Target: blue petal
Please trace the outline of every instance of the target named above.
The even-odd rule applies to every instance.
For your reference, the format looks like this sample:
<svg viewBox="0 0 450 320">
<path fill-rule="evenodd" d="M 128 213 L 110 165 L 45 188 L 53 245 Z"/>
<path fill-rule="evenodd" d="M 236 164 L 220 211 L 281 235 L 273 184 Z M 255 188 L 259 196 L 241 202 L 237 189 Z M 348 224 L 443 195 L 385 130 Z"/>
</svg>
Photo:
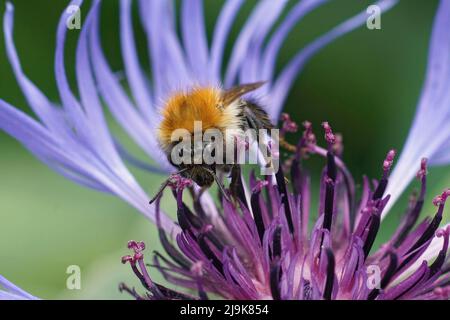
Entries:
<svg viewBox="0 0 450 320">
<path fill-rule="evenodd" d="M 100 99 L 97 93 L 96 86 L 92 73 L 91 64 L 89 60 L 88 41 L 88 34 L 89 26 L 92 22 L 92 13 L 89 13 L 78 41 L 76 53 L 76 74 L 79 93 L 80 93 L 81 103 L 85 111 L 85 121 L 89 123 L 88 130 L 92 132 L 89 137 L 90 139 L 90 149 L 94 152 L 106 162 L 117 168 L 121 168 L 121 171 L 125 171 L 121 160 L 116 150 L 104 116 Z"/>
<path fill-rule="evenodd" d="M 339 37 L 349 32 L 366 23 L 367 19 L 367 14 L 365 10 L 359 14 L 349 19 L 337 26 L 327 33 L 315 40 L 299 52 L 282 71 L 279 77 L 275 80 L 270 96 L 270 109 L 268 110 L 272 121 L 276 122 L 278 119 L 287 96 L 295 80 L 305 65 L 316 53 Z M 381 0 L 375 3 L 375 5 L 379 6 L 382 12 L 387 11 L 399 1 L 397 0 Z"/>
<path fill-rule="evenodd" d="M 431 165 L 448 165 L 450 162 L 450 137 L 447 142 L 443 146 L 440 150 L 434 154 L 430 162 Z"/>
<path fill-rule="evenodd" d="M 155 101 L 166 98 L 167 94 L 174 90 L 181 89 L 192 83 L 195 79 L 188 68 L 185 55 L 178 39 L 175 27 L 175 15 L 172 1 L 162 0 L 156 0 L 152 1 L 144 0 L 140 0 L 139 4 L 142 24 L 146 32 L 148 45 L 151 56 L 152 75 L 154 86 L 154 95 Z"/>
<path fill-rule="evenodd" d="M 233 24 L 236 16 L 243 3 L 243 0 L 230 0 L 225 2 L 219 16 L 215 27 L 214 32 L 211 49 L 211 54 L 210 65 L 212 72 L 214 80 L 220 82 L 217 80 L 221 79 L 221 71 L 223 60 L 223 56 L 228 35 Z"/>
<path fill-rule="evenodd" d="M 126 161 L 132 165 L 143 170 L 153 173 L 162 174 L 167 173 L 163 170 L 159 168 L 149 164 L 137 158 L 132 154 L 128 152 L 128 151 L 120 142 L 116 140 L 115 145 L 121 157 Z"/>
<path fill-rule="evenodd" d="M 442 0 L 439 7 L 435 18 L 431 40 L 425 81 L 415 117 L 400 157 L 391 175 L 390 180 L 386 193 L 391 195 L 391 200 L 383 213 L 383 218 L 414 177 L 419 167 L 422 158 L 428 158 L 430 164 L 447 165 L 450 161 L 450 79 L 450 1 Z"/>
<path fill-rule="evenodd" d="M 27 78 L 23 72 L 13 40 L 14 7 L 9 1 L 6 5 L 6 11 L 4 15 L 3 25 L 5 38 L 6 52 L 17 81 L 22 90 L 29 105 L 46 127 L 53 131 L 58 132 L 65 131 L 64 120 L 61 113 L 54 107 L 40 90 Z"/>
<path fill-rule="evenodd" d="M 151 91 L 148 82 L 143 73 L 141 68 L 136 50 L 131 14 L 131 0 L 122 0 L 120 3 L 120 33 L 122 52 L 125 67 L 125 71 L 129 85 L 131 91 L 138 107 L 139 107 L 142 114 L 151 125 L 155 127 L 157 118 L 151 95 Z"/>
<path fill-rule="evenodd" d="M 181 30 L 183 38 L 184 47 L 186 52 L 187 59 L 190 65 L 192 72 L 197 75 L 197 80 L 201 83 L 207 84 L 207 80 L 209 80 L 210 69 L 208 68 L 209 52 L 207 41 L 203 9 L 203 0 L 182 0 L 181 17 Z"/>
<path fill-rule="evenodd" d="M 81 34 L 77 49 L 77 79 L 83 106 L 71 92 L 66 79 L 63 55 L 65 38 L 65 23 L 67 15 L 63 14 L 58 28 L 57 47 L 55 62 L 55 70 L 63 107 L 62 109 L 50 104 L 47 99 L 21 72 L 20 63 L 16 54 L 12 40 L 13 8 L 10 4 L 5 15 L 5 28 L 6 40 L 10 58 L 18 80 L 33 109 L 40 117 L 41 123 L 0 99 L 0 128 L 18 140 L 39 159 L 61 174 L 83 185 L 102 191 L 111 193 L 123 199 L 155 222 L 154 206 L 148 206 L 148 197 L 129 172 L 121 160 L 114 145 L 104 120 L 99 99 L 96 92 L 91 72 L 87 48 L 89 31 L 92 19 L 96 17 L 96 11 L 91 11 L 86 20 L 87 31 L 83 30 Z M 163 228 L 173 235 L 179 232 L 179 227 L 170 219 L 165 214 L 161 218 Z M 54 122 L 55 115 L 59 118 L 60 123 Z M 37 101 L 33 101 L 33 97 L 37 97 Z M 97 0 L 95 8 L 99 6 Z M 74 4 L 81 3 L 75 0 Z"/>
<path fill-rule="evenodd" d="M 0 287 L 3 287 L 6 291 L 0 290 L 0 300 L 38 300 L 40 299 L 32 295 L 15 285 L 11 282 L 1 275 L 0 276 Z"/>
<path fill-rule="evenodd" d="M 88 132 L 84 115 L 83 110 L 71 91 L 67 80 L 64 63 L 64 46 L 67 27 L 65 22 L 70 18 L 71 14 L 66 9 L 63 13 L 60 19 L 57 30 L 57 36 L 55 58 L 55 74 L 56 82 L 62 102 L 63 106 L 67 112 L 74 127 L 75 131 L 82 135 L 87 132 Z M 69 4 L 75 6 L 80 6 L 82 2 L 81 0 L 74 0 Z M 88 141 L 89 137 L 81 137 Z"/>
<path fill-rule="evenodd" d="M 330 0 L 313 0 L 311 1 L 301 1 L 291 10 L 280 26 L 273 35 L 264 51 L 263 59 L 261 63 L 262 74 L 261 79 L 272 79 L 274 75 L 274 70 L 277 56 L 285 39 L 294 26 L 305 16 L 313 10 Z"/>
<path fill-rule="evenodd" d="M 90 49 L 94 73 L 96 77 L 98 88 L 109 109 L 117 121 L 134 141 L 151 157 L 167 171 L 173 170 L 173 168 L 168 162 L 166 157 L 163 153 L 156 140 L 156 128 L 151 126 L 140 114 L 133 105 L 124 91 L 119 82 L 111 70 L 101 49 L 99 34 L 99 6 L 96 6 L 92 9 L 95 19 L 89 27 L 90 31 Z"/>
<path fill-rule="evenodd" d="M 248 61 L 247 51 L 253 44 L 253 40 L 257 44 L 261 42 L 270 30 L 271 27 L 279 16 L 287 3 L 285 0 L 276 1 L 270 0 L 264 0 L 259 2 L 248 19 L 234 45 L 231 57 L 227 67 L 224 83 L 225 87 L 231 87 L 236 82 L 239 72 L 245 61 Z"/>
</svg>

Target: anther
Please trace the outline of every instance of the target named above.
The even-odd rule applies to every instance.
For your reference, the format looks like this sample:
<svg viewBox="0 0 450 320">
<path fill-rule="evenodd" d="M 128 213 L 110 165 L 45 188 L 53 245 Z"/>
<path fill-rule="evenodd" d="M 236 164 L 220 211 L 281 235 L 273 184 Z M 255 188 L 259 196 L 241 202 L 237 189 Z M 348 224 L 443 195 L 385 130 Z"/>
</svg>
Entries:
<svg viewBox="0 0 450 320">
<path fill-rule="evenodd" d="M 192 180 L 184 177 L 178 174 L 176 174 L 171 177 L 171 178 L 168 185 L 174 190 L 182 191 L 183 190 L 187 187 L 189 187 L 193 185 Z"/>
<path fill-rule="evenodd" d="M 386 157 L 383 163 L 383 169 L 385 173 L 389 172 L 393 164 L 393 163 L 396 153 L 397 152 L 393 149 L 388 152 Z"/>
<path fill-rule="evenodd" d="M 325 182 L 327 185 L 334 186 L 335 182 L 333 179 L 327 176 L 325 178 Z"/>
<path fill-rule="evenodd" d="M 450 295 L 450 286 L 446 287 L 439 287 L 434 289 L 433 292 L 434 294 L 444 300 L 445 300 L 449 299 Z"/>
<path fill-rule="evenodd" d="M 421 166 L 419 170 L 416 175 L 419 180 L 423 179 L 427 174 L 427 158 L 423 158 L 421 161 Z"/>
<path fill-rule="evenodd" d="M 129 262 L 133 262 L 134 260 L 132 256 L 130 255 L 126 255 L 122 257 L 121 260 L 122 263 L 125 264 Z"/>
<path fill-rule="evenodd" d="M 394 160 L 396 153 L 396 151 L 392 149 L 388 152 L 384 161 L 383 162 L 383 174 L 381 179 L 372 197 L 373 200 L 381 199 L 383 196 L 387 186 L 388 182 L 388 176 Z"/>
<path fill-rule="evenodd" d="M 322 125 L 325 131 L 325 139 L 330 146 L 335 144 L 336 142 L 336 137 L 332 130 L 332 129 L 328 122 L 323 122 Z"/>
<path fill-rule="evenodd" d="M 270 183 L 266 180 L 259 180 L 261 181 L 257 181 L 255 186 L 253 187 L 252 192 L 253 193 L 258 193 L 265 187 Z"/>
<path fill-rule="evenodd" d="M 269 142 L 268 140 L 268 148 L 270 152 L 271 157 L 274 159 L 278 159 L 280 158 L 280 154 L 279 149 L 280 148 L 274 147 L 274 144 L 271 139 Z"/>
<path fill-rule="evenodd" d="M 196 277 L 202 277 L 203 275 L 203 262 L 199 261 L 198 261 L 194 263 L 193 263 L 190 270 Z"/>
<path fill-rule="evenodd" d="M 188 170 L 188 168 L 184 168 L 176 173 L 170 175 L 161 186 L 159 190 L 153 198 L 151 199 L 149 203 L 152 204 L 157 200 L 161 198 L 164 191 L 167 186 L 170 186 L 173 190 L 177 190 L 182 191 L 185 187 L 192 186 L 193 182 L 189 179 L 185 178 L 181 176 L 182 173 Z"/>
<path fill-rule="evenodd" d="M 363 214 L 374 214 L 378 213 L 378 201 L 369 201 L 365 207 L 362 211 Z"/>
<path fill-rule="evenodd" d="M 203 226 L 201 232 L 203 234 L 205 234 L 213 230 L 214 228 L 214 226 L 210 224 L 207 224 Z"/>
<path fill-rule="evenodd" d="M 445 236 L 449 236 L 450 234 L 450 226 L 446 226 L 448 227 L 442 229 L 438 229 L 436 232 L 436 236 L 439 238 Z"/>
<path fill-rule="evenodd" d="M 287 132 L 294 133 L 298 131 L 298 127 L 297 123 L 293 121 L 287 113 L 282 113 L 281 117 L 282 125 L 282 131 L 283 133 Z"/>
<path fill-rule="evenodd" d="M 302 124 L 304 128 L 302 138 L 298 144 L 297 157 L 303 157 L 307 155 L 307 153 L 311 153 L 314 152 L 314 148 L 316 145 L 317 141 L 315 136 L 312 130 L 312 126 L 311 122 L 305 120 Z"/>
<path fill-rule="evenodd" d="M 316 138 L 312 130 L 312 123 L 308 121 L 304 121 L 303 124 L 303 125 L 305 129 L 303 133 L 303 138 L 307 145 L 315 145 L 316 143 Z"/>
<path fill-rule="evenodd" d="M 137 262 L 139 260 L 143 259 L 143 255 L 142 251 L 145 250 L 145 243 L 141 241 L 130 240 L 127 244 L 128 249 L 132 250 L 134 251 L 134 255 L 127 255 L 122 257 L 122 263 L 124 263 L 124 264 L 128 262 L 132 263 L 132 264 Z"/>
<path fill-rule="evenodd" d="M 450 189 L 448 189 L 444 191 L 443 192 L 441 195 L 436 196 L 433 200 L 433 204 L 436 206 L 440 206 L 445 204 L 446 200 L 450 195 Z"/>
<path fill-rule="evenodd" d="M 138 242 L 134 240 L 130 240 L 127 245 L 128 249 L 130 249 L 134 250 L 135 253 L 145 250 L 145 243 L 141 241 L 139 242 Z"/>
</svg>

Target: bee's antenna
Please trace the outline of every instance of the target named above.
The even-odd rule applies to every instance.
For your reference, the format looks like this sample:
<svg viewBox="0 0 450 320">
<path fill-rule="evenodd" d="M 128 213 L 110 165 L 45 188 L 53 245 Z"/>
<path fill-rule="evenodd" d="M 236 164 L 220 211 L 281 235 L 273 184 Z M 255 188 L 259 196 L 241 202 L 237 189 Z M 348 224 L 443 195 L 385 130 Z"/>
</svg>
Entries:
<svg viewBox="0 0 450 320">
<path fill-rule="evenodd" d="M 149 204 L 153 204 L 157 199 L 161 197 L 162 194 L 165 189 L 169 184 L 170 183 L 173 176 L 178 175 L 188 170 L 188 168 L 184 168 L 184 169 L 170 175 L 162 184 L 160 188 L 156 194 L 149 202 Z"/>
<path fill-rule="evenodd" d="M 226 201 L 229 201 L 227 202 L 231 203 L 231 201 L 227 194 L 225 189 L 222 183 L 219 179 L 215 173 L 214 176 L 214 177 L 222 194 Z"/>
</svg>

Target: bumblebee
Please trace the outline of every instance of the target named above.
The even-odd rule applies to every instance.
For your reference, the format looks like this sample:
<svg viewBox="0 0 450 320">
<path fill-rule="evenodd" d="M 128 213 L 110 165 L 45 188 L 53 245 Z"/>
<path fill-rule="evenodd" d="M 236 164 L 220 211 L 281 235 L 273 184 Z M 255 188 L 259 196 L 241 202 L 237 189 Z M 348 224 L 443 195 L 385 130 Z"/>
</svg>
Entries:
<svg viewBox="0 0 450 320">
<path fill-rule="evenodd" d="M 162 120 L 158 129 L 158 142 L 172 164 L 180 170 L 176 173 L 192 180 L 200 187 L 208 188 L 216 181 L 224 196 L 226 196 L 221 182 L 216 173 L 217 172 L 227 173 L 234 169 L 238 169 L 236 164 L 231 164 L 224 160 L 219 163 L 201 163 L 195 160 L 196 148 L 209 148 L 208 144 L 202 143 L 198 146 L 193 143 L 187 156 L 190 161 L 182 163 L 174 163 L 173 159 L 174 151 L 180 141 L 173 138 L 173 132 L 182 129 L 191 141 L 195 141 L 194 136 L 196 132 L 195 122 L 201 123 L 202 134 L 210 129 L 217 129 L 222 133 L 224 146 L 233 143 L 248 129 L 254 129 L 256 133 L 261 129 L 272 130 L 273 126 L 266 112 L 255 102 L 243 98 L 243 96 L 263 86 L 263 82 L 240 85 L 227 90 L 223 90 L 213 87 L 197 87 L 187 92 L 176 93 L 167 100 L 162 109 Z M 182 153 L 187 151 L 182 149 L 179 155 L 185 157 Z M 167 180 L 160 191 L 168 184 Z M 228 157 L 225 151 L 224 157 Z"/>
</svg>

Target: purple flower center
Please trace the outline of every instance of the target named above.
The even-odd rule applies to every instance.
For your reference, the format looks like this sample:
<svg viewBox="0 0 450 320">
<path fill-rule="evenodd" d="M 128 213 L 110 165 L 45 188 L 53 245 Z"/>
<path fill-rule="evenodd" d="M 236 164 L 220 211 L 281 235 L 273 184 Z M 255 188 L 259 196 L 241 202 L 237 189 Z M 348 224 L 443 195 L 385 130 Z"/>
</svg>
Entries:
<svg viewBox="0 0 450 320">
<path fill-rule="evenodd" d="M 380 180 L 371 182 L 365 177 L 360 197 L 356 199 L 354 182 L 335 147 L 342 151 L 342 138 L 333 132 L 327 121 L 322 124 L 328 149 L 317 146 L 311 123 L 305 121 L 303 134 L 294 152 L 275 175 L 258 178 L 251 172 L 248 187 L 241 176 L 233 177 L 229 187 L 225 191 L 229 199 L 222 197 L 214 213 L 203 201 L 204 193 L 195 189 L 190 181 L 174 174 L 168 183 L 176 197 L 178 223 L 183 231 L 171 242 L 160 225 L 159 196 L 156 203 L 160 240 L 167 254 L 154 253 L 152 266 L 161 272 L 167 281 L 179 287 L 197 291 L 198 295 L 192 296 L 155 283 L 149 277 L 143 259 L 144 243 L 131 241 L 128 246 L 135 254 L 123 257 L 123 262 L 128 262 L 147 290 L 144 296 L 122 284 L 120 288 L 140 299 L 207 299 L 212 294 L 227 299 L 385 299 L 441 299 L 449 296 L 449 262 L 447 256 L 450 228 L 439 229 L 445 203 L 450 194 L 450 189 L 446 190 L 432 201 L 438 208 L 435 216 L 417 223 L 424 201 L 427 170 L 426 158 L 421 161 L 417 176 L 421 183 L 420 193 L 412 197 L 406 213 L 393 236 L 376 250 L 374 244 L 381 225 L 381 215 L 390 198 L 385 192 L 396 151 L 392 150 L 388 152 L 384 161 Z M 315 154 L 327 159 L 320 183 L 319 214 L 313 227 L 309 227 L 311 200 L 310 178 L 303 164 Z M 284 115 L 284 133 L 294 132 L 297 126 L 288 115 Z M 183 193 L 187 188 L 192 199 L 192 207 L 184 202 Z M 432 248 L 437 253 L 437 259 L 423 259 Z M 439 246 L 434 245 L 437 240 L 443 243 Z"/>
</svg>

